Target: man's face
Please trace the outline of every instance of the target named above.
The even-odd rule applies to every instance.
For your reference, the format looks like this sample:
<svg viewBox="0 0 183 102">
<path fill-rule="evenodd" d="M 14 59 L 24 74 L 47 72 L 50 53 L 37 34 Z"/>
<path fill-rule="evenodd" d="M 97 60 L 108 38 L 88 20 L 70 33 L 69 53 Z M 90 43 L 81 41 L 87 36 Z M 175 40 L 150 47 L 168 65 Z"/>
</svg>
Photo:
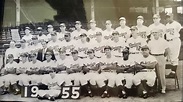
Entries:
<svg viewBox="0 0 183 102">
<path fill-rule="evenodd" d="M 57 35 L 51 35 L 51 39 L 54 40 L 56 40 L 57 39 Z"/>
<path fill-rule="evenodd" d="M 10 57 L 8 58 L 9 62 L 13 62 L 14 61 L 14 57 Z"/>
<path fill-rule="evenodd" d="M 96 40 L 100 41 L 102 39 L 102 35 L 97 35 L 96 38 Z"/>
<path fill-rule="evenodd" d="M 26 35 L 30 34 L 30 30 L 29 29 L 25 29 L 25 33 Z"/>
<path fill-rule="evenodd" d="M 154 16 L 153 18 L 153 22 L 156 23 L 160 23 L 160 20 L 162 20 L 158 17 Z"/>
<path fill-rule="evenodd" d="M 141 19 L 137 19 L 137 25 L 142 25 L 144 21 Z"/>
<path fill-rule="evenodd" d="M 41 43 L 44 49 L 45 48 L 47 47 L 47 43 L 44 41 Z"/>
<path fill-rule="evenodd" d="M 88 52 L 88 54 L 89 58 L 93 58 L 94 57 L 94 53 L 92 52 Z"/>
<path fill-rule="evenodd" d="M 148 50 L 150 49 L 142 49 L 142 54 L 144 57 L 148 57 L 150 51 Z"/>
<path fill-rule="evenodd" d="M 52 73 L 49 73 L 52 79 L 53 78 L 54 78 L 56 74 L 55 72 L 50 72 Z"/>
<path fill-rule="evenodd" d="M 22 56 L 21 58 L 22 62 L 26 62 L 27 61 L 27 57 L 26 56 Z"/>
<path fill-rule="evenodd" d="M 81 24 L 77 24 L 79 23 L 75 24 L 76 29 L 80 29 L 81 28 Z"/>
<path fill-rule="evenodd" d="M 32 55 L 30 56 L 32 61 L 36 61 L 37 60 L 37 56 L 36 55 Z"/>
<path fill-rule="evenodd" d="M 127 52 L 123 52 L 123 58 L 124 60 L 128 60 L 129 56 L 129 53 Z"/>
<path fill-rule="evenodd" d="M 125 26 L 126 24 L 126 20 L 120 20 L 120 24 L 121 26 Z"/>
<path fill-rule="evenodd" d="M 105 49 L 105 51 L 106 55 L 110 55 L 111 54 L 111 50 L 109 49 Z"/>
<path fill-rule="evenodd" d="M 137 37 L 138 35 L 137 34 L 137 30 L 133 29 L 131 29 L 131 32 L 133 37 Z"/>
<path fill-rule="evenodd" d="M 25 46 L 25 43 L 23 42 L 20 43 L 22 48 L 22 46 Z"/>
<path fill-rule="evenodd" d="M 159 35 L 161 35 L 157 32 L 155 32 L 153 33 L 154 39 L 158 40 L 159 39 Z"/>
<path fill-rule="evenodd" d="M 73 54 L 72 52 L 72 57 L 74 58 L 78 58 L 78 53 L 74 52 Z"/>
<path fill-rule="evenodd" d="M 65 40 L 70 40 L 70 35 L 66 34 L 67 35 L 64 35 Z"/>
<path fill-rule="evenodd" d="M 113 36 L 113 40 L 117 40 L 119 37 L 119 35 L 118 34 L 114 34 Z"/>
<path fill-rule="evenodd" d="M 51 60 L 52 56 L 51 54 L 47 54 L 45 55 L 46 59 L 47 60 Z"/>
<path fill-rule="evenodd" d="M 85 42 L 87 38 L 86 36 L 82 36 L 81 39 L 82 42 Z"/>
<path fill-rule="evenodd" d="M 48 30 L 48 32 L 53 32 L 54 28 L 53 30 L 53 27 L 49 27 Z"/>
<path fill-rule="evenodd" d="M 61 59 L 65 58 L 66 52 L 60 52 L 59 55 Z"/>
<path fill-rule="evenodd" d="M 94 23 L 90 23 L 91 30 L 92 29 L 96 27 L 96 24 Z"/>
<path fill-rule="evenodd" d="M 65 25 L 61 25 L 60 27 L 61 31 L 65 31 L 66 27 Z"/>
<path fill-rule="evenodd" d="M 10 43 L 10 48 L 15 47 L 15 43 L 16 42 L 12 41 Z"/>
<path fill-rule="evenodd" d="M 109 21 L 107 21 L 106 24 L 106 29 L 110 29 L 112 27 L 112 23 Z"/>
</svg>

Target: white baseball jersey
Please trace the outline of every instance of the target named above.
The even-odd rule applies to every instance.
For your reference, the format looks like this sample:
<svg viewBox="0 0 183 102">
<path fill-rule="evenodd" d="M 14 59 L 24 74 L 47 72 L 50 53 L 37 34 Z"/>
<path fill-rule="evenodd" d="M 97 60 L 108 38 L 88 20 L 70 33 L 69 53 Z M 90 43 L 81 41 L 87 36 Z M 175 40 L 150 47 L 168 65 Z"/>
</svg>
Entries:
<svg viewBox="0 0 183 102">
<path fill-rule="evenodd" d="M 122 56 L 121 58 L 120 56 L 118 59 L 118 65 L 120 66 L 124 65 L 122 66 L 132 66 L 136 63 L 134 63 L 134 59 L 130 58 L 127 60 L 123 60 Z"/>
<path fill-rule="evenodd" d="M 61 86 L 60 88 L 57 82 L 58 78 L 57 80 L 56 76 L 53 78 L 52 79 L 50 75 L 48 75 L 46 76 L 42 79 L 42 83 L 46 85 L 48 85 L 48 89 L 50 90 L 57 89 L 55 90 L 60 90 L 61 88 Z"/>
<path fill-rule="evenodd" d="M 14 58 L 14 59 L 18 59 L 19 51 L 18 53 L 18 48 L 14 47 L 16 48 L 8 48 L 5 53 L 5 58 L 6 60 L 9 54 L 13 54 Z"/>
<path fill-rule="evenodd" d="M 40 36 L 38 36 L 38 40 L 48 40 L 47 36 L 44 34 Z"/>
<path fill-rule="evenodd" d="M 145 57 L 142 56 L 141 58 L 140 56 L 136 62 L 140 64 L 141 63 L 146 64 L 150 63 L 157 62 L 156 58 L 154 56 L 150 55 L 149 56 L 145 58 Z M 151 70 L 151 69 L 150 68 L 150 70 Z"/>
<path fill-rule="evenodd" d="M 164 54 L 166 48 L 167 50 L 168 46 L 168 43 L 165 39 L 161 38 L 157 39 L 159 40 L 151 39 L 153 40 L 149 41 L 148 46 L 150 48 L 151 54 Z"/>
<path fill-rule="evenodd" d="M 136 52 L 140 52 L 141 45 L 142 46 L 143 46 L 147 44 L 145 39 L 144 39 L 139 36 L 135 39 L 132 37 L 128 39 L 126 43 L 127 43 L 127 47 L 128 45 L 130 49 L 128 50 L 133 53 Z"/>
<path fill-rule="evenodd" d="M 75 43 L 75 49 L 78 51 L 79 55 L 79 56 L 84 57 L 88 56 L 87 55 L 86 53 L 88 49 L 88 48 L 90 45 L 90 43 L 88 42 L 83 43 L 80 41 L 78 41 L 77 46 Z"/>
<path fill-rule="evenodd" d="M 64 39 L 64 37 L 65 33 L 69 33 L 66 31 L 64 32 L 57 32 L 57 38 L 59 39 L 61 39 L 59 38 Z"/>
<path fill-rule="evenodd" d="M 87 31 L 84 29 L 79 30 L 81 31 L 75 30 L 71 33 L 71 38 L 74 39 L 78 38 L 80 35 L 84 33 L 87 34 Z"/>
<path fill-rule="evenodd" d="M 33 45 L 28 46 L 28 49 L 30 49 L 30 51 L 37 51 L 42 48 L 42 46 L 39 42 L 37 45 L 33 44 Z"/>
<path fill-rule="evenodd" d="M 50 68 L 55 67 L 56 67 L 56 62 L 52 60 L 48 61 L 46 60 L 42 62 L 42 66 L 45 67 L 52 67 Z"/>
<path fill-rule="evenodd" d="M 70 63 L 65 63 L 65 65 L 67 68 L 71 68 L 72 69 L 74 67 L 79 67 L 83 66 L 84 63 L 82 62 L 85 60 L 78 58 L 77 60 L 73 60 L 73 58 L 71 58 Z"/>
<path fill-rule="evenodd" d="M 33 61 L 29 63 L 28 67 L 27 65 L 28 69 L 26 70 L 31 71 L 38 71 L 42 66 L 43 68 L 43 63 L 41 61 L 37 60 L 36 60 L 35 64 Z"/>
<path fill-rule="evenodd" d="M 91 59 L 91 58 L 88 57 L 84 59 L 85 62 L 84 63 L 85 65 L 90 66 L 94 66 L 98 63 L 99 63 L 100 58 L 97 58 L 95 57 Z"/>
<path fill-rule="evenodd" d="M 147 26 L 142 25 L 141 27 L 137 26 L 136 26 L 138 29 L 138 35 L 145 39 L 147 39 L 147 36 L 150 34 Z"/>
<path fill-rule="evenodd" d="M 27 70 L 30 65 L 30 62 L 26 62 L 22 63 L 24 62 L 19 62 L 16 70 L 21 73 L 26 73 Z"/>
<path fill-rule="evenodd" d="M 123 27 L 125 28 L 120 28 L 122 27 L 120 26 L 115 29 L 115 30 L 119 32 L 119 36 L 127 39 L 130 38 L 131 34 L 130 28 L 127 26 Z"/>
<path fill-rule="evenodd" d="M 70 64 L 70 60 L 72 60 L 72 57 L 66 56 L 65 59 L 63 59 L 59 58 L 56 62 L 57 67 L 59 65 L 65 66 Z"/>
<path fill-rule="evenodd" d="M 112 47 L 113 53 L 112 51 L 113 55 L 121 55 L 122 51 L 125 47 L 126 46 L 127 46 L 125 42 L 125 40 L 126 39 L 122 38 L 121 39 L 120 38 L 118 42 L 117 42 L 113 40 L 114 41 L 109 41 L 108 45 L 109 43 L 109 47 L 110 45 Z"/>
<path fill-rule="evenodd" d="M 13 69 L 18 67 L 18 62 L 17 64 L 14 60 L 12 63 L 7 63 L 5 66 L 5 70 L 10 71 Z"/>
<path fill-rule="evenodd" d="M 111 30 L 107 30 L 107 29 L 102 32 L 104 33 L 102 33 L 105 40 L 110 40 L 113 32 L 114 32 L 114 31 L 113 27 Z"/>
<path fill-rule="evenodd" d="M 71 52 L 70 51 L 75 48 L 75 47 L 77 43 L 77 41 L 76 40 L 72 40 L 68 42 L 67 43 L 64 39 L 60 44 L 59 47 L 61 48 L 65 48 L 66 52 L 66 54 L 70 54 Z"/>
<path fill-rule="evenodd" d="M 32 35 L 30 33 L 29 35 L 25 35 L 21 38 L 27 41 L 26 42 L 30 41 L 31 39 L 32 41 Z"/>
<path fill-rule="evenodd" d="M 179 38 L 180 36 L 179 32 L 181 29 L 181 24 L 176 21 L 171 22 L 173 23 L 167 23 L 166 26 L 166 34 L 167 40 L 170 40 L 175 38 Z"/>
<path fill-rule="evenodd" d="M 102 33 L 103 32 L 101 28 L 96 27 L 96 29 L 95 30 L 89 29 L 87 34 L 88 34 L 90 39 L 92 39 L 96 36 L 96 32 L 101 32 Z"/>
<path fill-rule="evenodd" d="M 52 49 L 56 49 L 59 48 L 59 47 L 61 43 L 62 42 L 58 40 L 54 42 L 51 40 L 52 41 L 48 42 L 47 47 Z"/>
<path fill-rule="evenodd" d="M 154 23 L 152 24 L 148 27 L 150 33 L 153 29 L 158 29 L 161 33 L 160 37 L 164 38 L 165 33 L 166 29 L 165 25 L 161 23 L 159 25 L 155 25 Z M 152 35 L 151 38 L 152 40 Z"/>
</svg>

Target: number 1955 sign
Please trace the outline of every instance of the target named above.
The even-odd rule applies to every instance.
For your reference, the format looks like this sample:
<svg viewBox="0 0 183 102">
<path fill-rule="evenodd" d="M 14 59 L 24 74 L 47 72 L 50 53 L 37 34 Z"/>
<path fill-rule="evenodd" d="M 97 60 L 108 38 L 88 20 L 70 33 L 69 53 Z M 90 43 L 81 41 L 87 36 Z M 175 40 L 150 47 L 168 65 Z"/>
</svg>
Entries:
<svg viewBox="0 0 183 102">
<path fill-rule="evenodd" d="M 61 88 L 61 92 L 59 97 L 62 99 L 76 99 L 80 98 L 80 87 L 78 86 L 64 86 Z M 38 94 L 37 93 L 38 89 L 39 90 L 38 86 L 34 85 L 32 86 L 24 86 L 22 89 L 21 96 L 23 97 L 27 97 L 36 98 Z"/>
</svg>

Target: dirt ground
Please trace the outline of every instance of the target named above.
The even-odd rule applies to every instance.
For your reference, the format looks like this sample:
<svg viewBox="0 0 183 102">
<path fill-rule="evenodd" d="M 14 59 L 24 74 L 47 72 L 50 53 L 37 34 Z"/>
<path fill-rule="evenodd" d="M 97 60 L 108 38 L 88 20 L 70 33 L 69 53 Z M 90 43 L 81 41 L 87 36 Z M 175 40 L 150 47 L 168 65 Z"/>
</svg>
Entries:
<svg viewBox="0 0 183 102">
<path fill-rule="evenodd" d="M 183 102 L 183 92 L 182 88 L 183 70 L 183 61 L 180 61 L 179 64 L 178 70 L 177 72 L 179 80 L 180 88 L 179 90 L 173 90 L 174 86 L 174 80 L 170 79 L 167 79 L 167 93 L 165 94 L 160 94 L 160 93 L 155 95 L 154 97 L 150 97 L 146 99 L 144 99 L 137 97 L 129 97 L 126 99 L 124 99 L 116 97 L 105 98 L 103 99 L 97 96 L 96 98 L 96 96 L 92 98 L 88 97 L 81 97 L 81 99 L 75 100 L 68 100 L 59 99 L 54 102 Z M 6 95 L 0 96 L 0 101 L 18 101 L 35 102 L 39 102 L 41 101 L 36 98 L 21 98 L 21 96 L 20 95 L 16 95 L 8 94 L 10 95 Z M 48 102 L 50 101 L 44 100 L 40 102 Z"/>
</svg>

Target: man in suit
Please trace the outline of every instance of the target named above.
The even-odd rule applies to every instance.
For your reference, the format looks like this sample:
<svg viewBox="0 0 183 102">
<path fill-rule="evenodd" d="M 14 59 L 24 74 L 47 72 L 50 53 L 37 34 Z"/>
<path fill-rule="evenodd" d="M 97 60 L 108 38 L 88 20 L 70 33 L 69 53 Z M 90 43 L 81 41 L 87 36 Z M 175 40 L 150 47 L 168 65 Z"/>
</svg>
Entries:
<svg viewBox="0 0 183 102">
<path fill-rule="evenodd" d="M 42 49 L 38 50 L 37 60 L 42 61 L 42 62 L 46 60 L 45 56 L 46 52 L 49 52 L 47 51 L 52 52 L 52 60 L 55 60 L 55 56 L 52 49 L 51 49 L 47 47 L 47 43 L 48 42 L 44 41 L 40 44 L 42 44 Z"/>
</svg>

